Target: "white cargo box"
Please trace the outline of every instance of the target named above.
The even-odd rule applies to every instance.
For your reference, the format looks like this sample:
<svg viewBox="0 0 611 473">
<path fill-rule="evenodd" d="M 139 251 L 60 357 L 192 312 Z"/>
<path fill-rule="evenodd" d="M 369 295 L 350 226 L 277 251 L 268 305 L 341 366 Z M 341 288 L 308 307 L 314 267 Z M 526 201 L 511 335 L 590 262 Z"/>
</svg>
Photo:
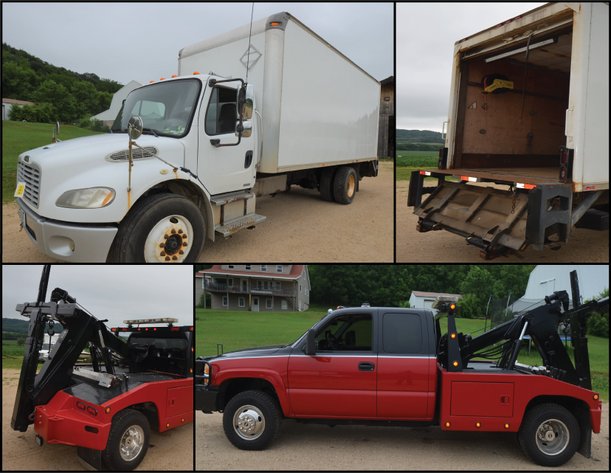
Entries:
<svg viewBox="0 0 611 473">
<path fill-rule="evenodd" d="M 249 64 L 248 83 L 255 87 L 256 110 L 261 114 L 257 122 L 260 130 L 261 153 L 259 173 L 275 173 L 376 159 L 377 149 L 380 85 L 374 78 L 288 13 L 280 13 L 253 23 L 249 54 L 249 25 L 184 48 L 179 53 L 179 75 L 189 75 L 196 71 L 205 74 L 212 73 L 225 77 L 246 79 L 246 65 Z"/>
</svg>

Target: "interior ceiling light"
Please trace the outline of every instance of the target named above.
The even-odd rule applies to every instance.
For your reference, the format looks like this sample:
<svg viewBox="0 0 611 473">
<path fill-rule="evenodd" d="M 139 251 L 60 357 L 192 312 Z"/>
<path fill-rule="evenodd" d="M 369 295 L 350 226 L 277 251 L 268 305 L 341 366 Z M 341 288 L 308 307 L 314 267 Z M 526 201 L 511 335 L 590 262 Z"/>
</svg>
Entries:
<svg viewBox="0 0 611 473">
<path fill-rule="evenodd" d="M 556 38 L 551 38 L 546 40 L 526 46 L 496 55 L 485 59 L 485 62 L 488 63 L 501 59 L 515 55 L 526 51 L 536 49 L 556 42 Z"/>
</svg>

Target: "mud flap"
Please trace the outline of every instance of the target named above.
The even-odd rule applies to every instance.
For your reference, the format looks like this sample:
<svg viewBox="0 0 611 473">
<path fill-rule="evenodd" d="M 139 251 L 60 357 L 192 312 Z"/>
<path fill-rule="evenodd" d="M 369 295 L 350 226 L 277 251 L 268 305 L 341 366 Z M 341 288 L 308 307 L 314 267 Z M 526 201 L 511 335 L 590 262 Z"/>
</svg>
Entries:
<svg viewBox="0 0 611 473">
<path fill-rule="evenodd" d="M 102 450 L 95 450 L 87 448 L 82 447 L 78 447 L 78 456 L 86 463 L 93 468 L 99 471 L 107 469 L 103 461 L 102 456 Z"/>
</svg>

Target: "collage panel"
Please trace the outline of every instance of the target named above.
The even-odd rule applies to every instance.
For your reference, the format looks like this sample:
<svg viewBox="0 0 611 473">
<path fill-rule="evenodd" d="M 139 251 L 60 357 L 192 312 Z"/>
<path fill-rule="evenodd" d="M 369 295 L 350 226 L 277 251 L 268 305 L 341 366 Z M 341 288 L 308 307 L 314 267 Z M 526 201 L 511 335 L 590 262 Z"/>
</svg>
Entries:
<svg viewBox="0 0 611 473">
<path fill-rule="evenodd" d="M 529 470 L 563 466 L 578 470 L 605 469 L 608 462 L 608 265 L 316 265 L 220 264 L 199 266 L 195 275 L 196 295 L 195 470 L 405 470 L 452 469 L 458 462 L 464 470 Z"/>
<path fill-rule="evenodd" d="M 397 33 L 396 41 L 397 95 L 396 262 L 469 263 L 498 258 L 500 262 L 572 263 L 576 262 L 609 263 L 608 202 L 609 150 L 609 5 L 598 3 L 563 4 L 555 3 L 398 3 L 396 9 Z"/>
<path fill-rule="evenodd" d="M 193 274 L 191 265 L 169 267 L 94 265 L 4 265 L 2 271 L 2 471 L 142 470 L 183 471 L 193 469 L 193 367 L 194 361 Z"/>
</svg>

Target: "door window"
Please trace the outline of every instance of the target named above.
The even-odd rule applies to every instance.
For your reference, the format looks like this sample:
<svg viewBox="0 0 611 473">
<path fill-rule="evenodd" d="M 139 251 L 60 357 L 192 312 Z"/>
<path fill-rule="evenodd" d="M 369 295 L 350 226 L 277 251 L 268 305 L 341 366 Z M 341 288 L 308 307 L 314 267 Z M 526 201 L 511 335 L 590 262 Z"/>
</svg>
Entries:
<svg viewBox="0 0 611 473">
<path fill-rule="evenodd" d="M 417 354 L 424 353 L 422 327 L 422 322 L 419 314 L 401 313 L 387 313 L 383 315 L 383 333 L 382 348 L 384 352 L 395 354 Z"/>
<path fill-rule="evenodd" d="M 237 117 L 237 109 L 236 102 L 237 94 L 235 89 L 223 87 L 214 87 L 212 91 L 210 101 L 207 110 L 205 120 L 205 131 L 207 135 L 211 136 L 230 133 L 234 133 L 236 129 Z"/>
<path fill-rule="evenodd" d="M 372 318 L 370 314 L 346 314 L 334 318 L 321 328 L 317 335 L 316 340 L 317 351 L 372 351 L 372 333 L 373 327 L 372 322 Z"/>
</svg>

